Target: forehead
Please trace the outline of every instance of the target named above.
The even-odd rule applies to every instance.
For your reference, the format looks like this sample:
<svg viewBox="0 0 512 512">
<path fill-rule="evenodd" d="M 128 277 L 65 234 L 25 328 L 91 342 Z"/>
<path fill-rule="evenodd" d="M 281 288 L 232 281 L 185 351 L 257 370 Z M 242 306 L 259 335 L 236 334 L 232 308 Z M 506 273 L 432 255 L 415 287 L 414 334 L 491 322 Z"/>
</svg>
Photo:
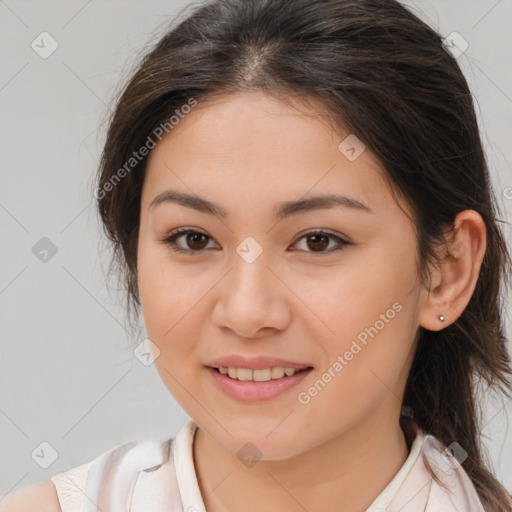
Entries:
<svg viewBox="0 0 512 512">
<path fill-rule="evenodd" d="M 142 203 L 147 207 L 154 196 L 170 188 L 210 198 L 222 204 L 239 206 L 245 209 L 292 199 L 329 193 L 344 194 L 355 198 L 377 210 L 388 208 L 393 200 L 386 185 L 384 169 L 368 147 L 354 160 L 349 160 L 339 146 L 351 133 L 333 129 L 324 110 L 303 104 L 289 105 L 265 94 L 253 92 L 220 97 L 200 103 L 180 119 L 149 155 L 143 191 Z"/>
</svg>

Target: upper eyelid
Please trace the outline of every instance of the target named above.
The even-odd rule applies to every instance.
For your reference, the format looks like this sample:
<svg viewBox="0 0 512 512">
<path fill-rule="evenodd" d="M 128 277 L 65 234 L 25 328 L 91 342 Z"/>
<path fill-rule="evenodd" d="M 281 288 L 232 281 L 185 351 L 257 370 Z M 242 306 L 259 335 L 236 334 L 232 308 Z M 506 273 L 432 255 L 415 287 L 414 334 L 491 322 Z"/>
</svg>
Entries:
<svg viewBox="0 0 512 512">
<path fill-rule="evenodd" d="M 336 233 L 328 229 L 322 228 L 311 228 L 301 232 L 296 235 L 296 238 L 300 238 L 308 234 L 315 233 L 322 233 L 331 236 L 341 238 L 348 242 L 348 237 L 342 234 Z"/>
<path fill-rule="evenodd" d="M 349 237 L 342 234 L 337 233 L 325 228 L 309 228 L 298 233 L 295 238 L 297 239 L 309 234 L 322 233 L 331 236 L 341 238 L 348 242 L 350 241 Z M 198 228 L 187 227 L 183 227 L 173 230 L 164 236 L 164 240 L 172 236 L 190 233 L 190 232 L 202 234 L 208 237 L 213 240 L 214 238 L 206 232 Z"/>
</svg>

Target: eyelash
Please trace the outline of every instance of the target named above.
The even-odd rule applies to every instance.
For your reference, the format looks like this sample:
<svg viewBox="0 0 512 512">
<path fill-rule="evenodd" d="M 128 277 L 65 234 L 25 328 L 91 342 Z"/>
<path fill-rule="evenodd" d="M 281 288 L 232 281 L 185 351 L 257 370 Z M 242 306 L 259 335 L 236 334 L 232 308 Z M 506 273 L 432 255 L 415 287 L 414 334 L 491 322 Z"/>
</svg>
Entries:
<svg viewBox="0 0 512 512">
<path fill-rule="evenodd" d="M 169 236 L 160 241 L 168 246 L 170 246 L 173 251 L 193 255 L 198 255 L 206 251 L 204 250 L 190 250 L 179 248 L 176 243 L 176 239 L 177 239 L 186 234 L 198 234 L 203 235 L 212 240 L 207 234 L 197 230 L 185 227 L 179 228 L 170 233 Z M 329 232 L 319 229 L 321 230 L 314 230 L 300 233 L 295 243 L 308 236 L 317 235 L 323 235 L 328 237 L 337 241 L 339 245 L 333 249 L 318 252 L 312 251 L 304 251 L 314 256 L 332 253 L 343 249 L 347 246 L 353 244 Z"/>
</svg>

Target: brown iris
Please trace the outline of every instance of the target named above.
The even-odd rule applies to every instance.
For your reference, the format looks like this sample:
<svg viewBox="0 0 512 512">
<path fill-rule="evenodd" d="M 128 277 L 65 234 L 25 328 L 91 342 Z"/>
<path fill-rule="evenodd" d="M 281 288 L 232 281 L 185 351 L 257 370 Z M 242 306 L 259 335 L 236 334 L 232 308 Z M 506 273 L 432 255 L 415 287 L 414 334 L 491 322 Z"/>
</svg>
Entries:
<svg viewBox="0 0 512 512">
<path fill-rule="evenodd" d="M 307 243 L 308 247 L 311 249 L 320 250 L 320 251 L 326 248 L 329 244 L 329 238 L 327 235 L 321 234 L 315 234 L 307 237 L 308 242 Z M 312 244 L 311 245 L 310 240 L 314 240 Z"/>
<path fill-rule="evenodd" d="M 201 233 L 190 233 L 186 235 L 187 245 L 192 249 L 198 250 L 202 250 L 207 244 L 208 236 Z"/>
</svg>

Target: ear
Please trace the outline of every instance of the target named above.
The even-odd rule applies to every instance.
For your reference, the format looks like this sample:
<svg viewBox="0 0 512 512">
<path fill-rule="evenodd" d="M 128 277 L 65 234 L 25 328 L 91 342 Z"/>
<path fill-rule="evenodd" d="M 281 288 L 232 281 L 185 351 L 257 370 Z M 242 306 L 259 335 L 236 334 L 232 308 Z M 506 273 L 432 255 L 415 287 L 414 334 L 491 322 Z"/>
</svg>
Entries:
<svg viewBox="0 0 512 512">
<path fill-rule="evenodd" d="M 486 251 L 487 243 L 487 231 L 482 217 L 475 210 L 466 210 L 459 213 L 454 220 L 454 233 L 447 242 L 447 248 L 443 245 L 443 260 L 439 267 L 433 270 L 430 290 L 424 289 L 419 317 L 420 325 L 426 329 L 433 331 L 438 331 L 454 322 L 463 312 L 470 300 L 476 287 L 482 262 Z M 441 315 L 445 317 L 444 321 L 439 320 Z"/>
</svg>

